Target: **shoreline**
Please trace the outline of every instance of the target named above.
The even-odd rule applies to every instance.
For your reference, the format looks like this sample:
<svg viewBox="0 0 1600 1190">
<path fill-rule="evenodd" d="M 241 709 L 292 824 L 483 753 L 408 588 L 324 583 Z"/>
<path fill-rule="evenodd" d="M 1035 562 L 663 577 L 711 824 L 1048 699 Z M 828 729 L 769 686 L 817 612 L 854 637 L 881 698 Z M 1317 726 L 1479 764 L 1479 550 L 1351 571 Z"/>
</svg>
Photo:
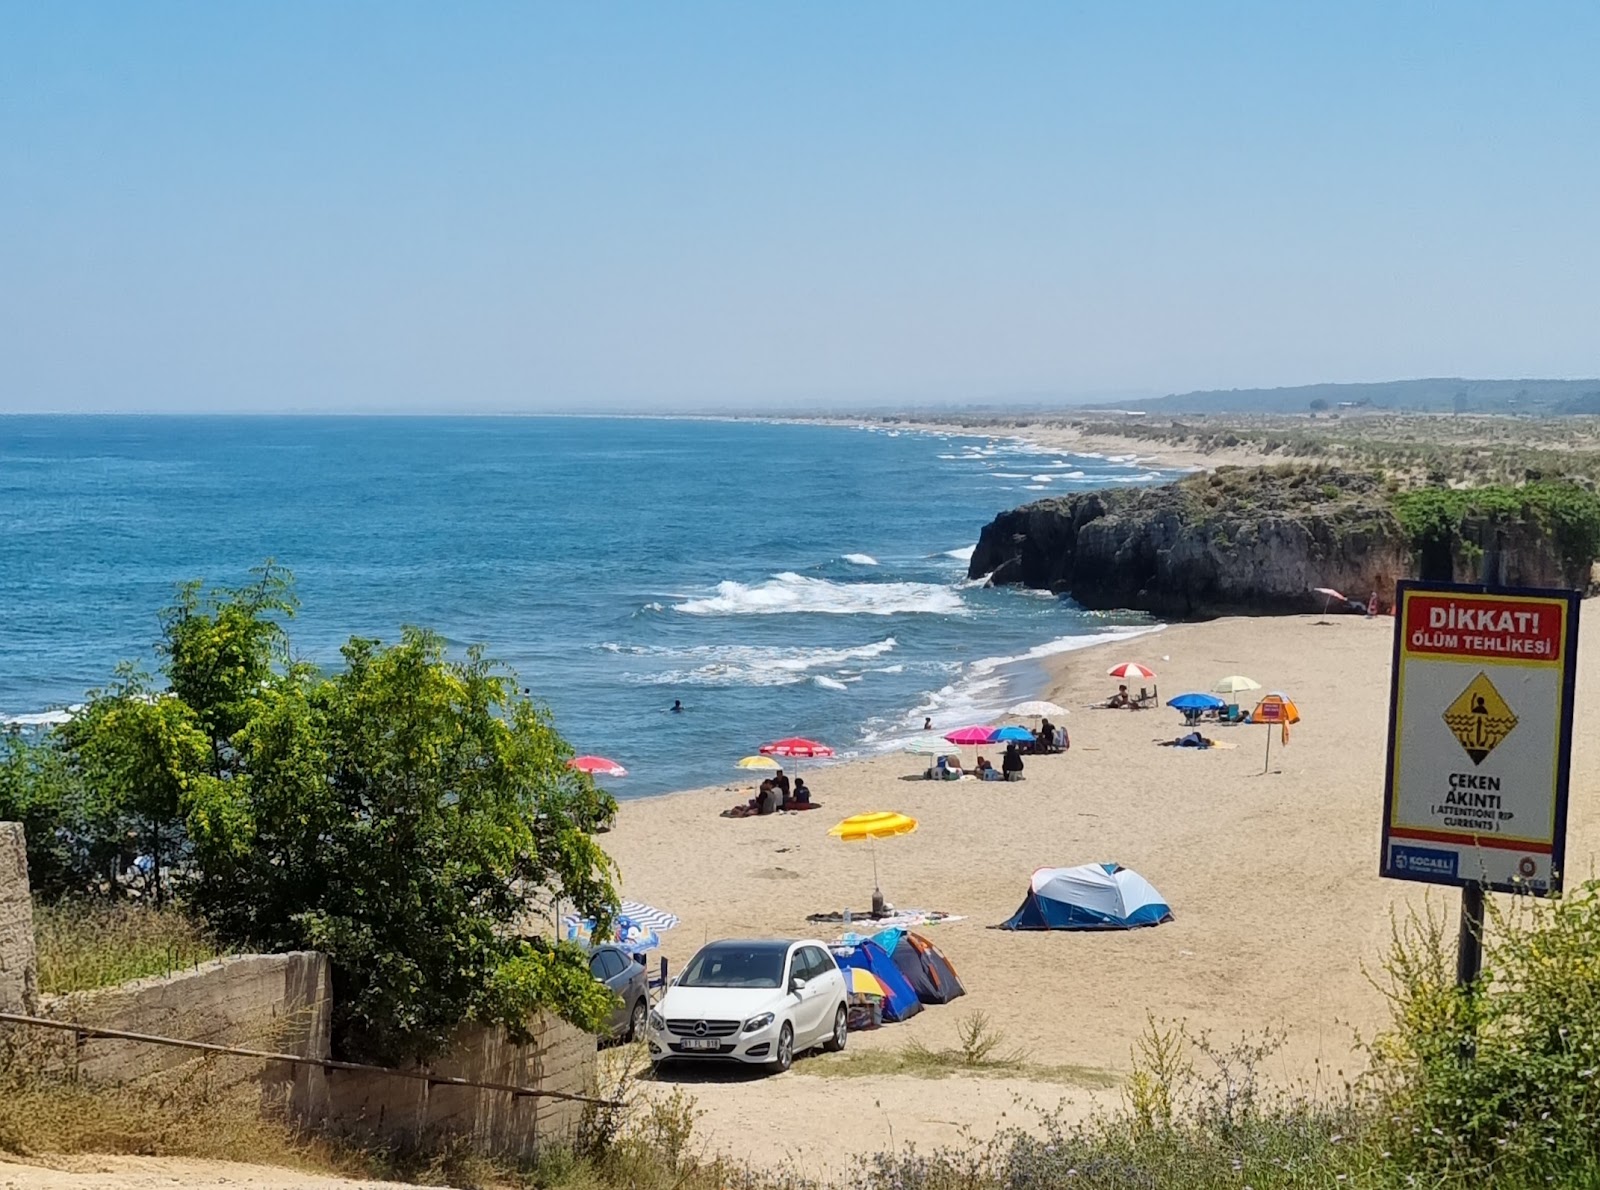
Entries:
<svg viewBox="0 0 1600 1190">
<path fill-rule="evenodd" d="M 1182 449 L 1150 442 L 1136 437 L 1102 433 L 1089 434 L 1070 423 L 1074 415 L 1063 413 L 1046 417 L 1025 414 L 959 415 L 923 418 L 913 414 L 852 417 L 827 417 L 772 419 L 795 424 L 826 425 L 872 430 L 892 430 L 984 438 L 1018 438 L 1048 449 L 1094 457 L 1123 456 L 1165 470 L 1210 471 L 1222 466 L 1255 466 L 1273 462 L 1272 456 L 1242 447 L 1208 452 Z"/>
</svg>

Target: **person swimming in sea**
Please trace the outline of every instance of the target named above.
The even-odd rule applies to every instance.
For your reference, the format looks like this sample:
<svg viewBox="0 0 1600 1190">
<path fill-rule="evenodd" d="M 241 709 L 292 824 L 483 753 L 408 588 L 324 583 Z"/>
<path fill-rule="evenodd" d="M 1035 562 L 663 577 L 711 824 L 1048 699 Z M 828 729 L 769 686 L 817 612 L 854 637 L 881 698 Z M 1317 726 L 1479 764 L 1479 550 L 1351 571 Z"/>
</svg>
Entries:
<svg viewBox="0 0 1600 1190">
<path fill-rule="evenodd" d="M 673 713 L 682 713 L 685 709 L 682 704 L 681 700 L 675 699 L 673 705 L 670 709 Z"/>
</svg>

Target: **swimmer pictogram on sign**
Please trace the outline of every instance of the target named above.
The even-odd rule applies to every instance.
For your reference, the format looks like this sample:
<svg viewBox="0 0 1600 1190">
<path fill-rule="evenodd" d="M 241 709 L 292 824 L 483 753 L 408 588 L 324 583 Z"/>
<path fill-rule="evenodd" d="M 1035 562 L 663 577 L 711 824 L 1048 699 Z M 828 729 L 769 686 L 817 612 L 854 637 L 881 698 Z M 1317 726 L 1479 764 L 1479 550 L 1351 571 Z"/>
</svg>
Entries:
<svg viewBox="0 0 1600 1190">
<path fill-rule="evenodd" d="M 1480 764 L 1517 727 L 1518 719 L 1484 672 L 1480 672 L 1443 714 L 1444 721 L 1476 766 Z"/>
</svg>

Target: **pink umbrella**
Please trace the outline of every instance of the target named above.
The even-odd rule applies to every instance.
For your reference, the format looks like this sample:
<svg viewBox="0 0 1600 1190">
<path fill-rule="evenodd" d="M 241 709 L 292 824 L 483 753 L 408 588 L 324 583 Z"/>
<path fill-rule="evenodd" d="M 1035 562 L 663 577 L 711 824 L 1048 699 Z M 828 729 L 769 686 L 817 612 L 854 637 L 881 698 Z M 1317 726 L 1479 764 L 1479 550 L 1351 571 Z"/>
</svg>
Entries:
<svg viewBox="0 0 1600 1190">
<path fill-rule="evenodd" d="M 974 725 L 961 728 L 946 734 L 944 738 L 951 743 L 961 746 L 973 746 L 990 742 L 998 729 L 991 727 Z"/>
<path fill-rule="evenodd" d="M 1313 588 L 1314 593 L 1323 594 L 1325 598 L 1324 614 L 1326 613 L 1334 600 L 1344 603 L 1348 602 L 1347 597 L 1338 590 L 1324 587 Z"/>
<path fill-rule="evenodd" d="M 800 737 L 791 737 L 762 745 L 758 751 L 764 755 L 780 757 L 811 758 L 826 758 L 835 756 L 833 748 L 818 742 Z"/>
<path fill-rule="evenodd" d="M 1107 671 L 1110 677 L 1123 680 L 1145 680 L 1154 679 L 1156 675 L 1153 670 L 1136 662 L 1127 661 L 1112 667 Z"/>
<path fill-rule="evenodd" d="M 586 755 L 573 758 L 567 762 L 569 767 L 592 775 L 603 775 L 613 777 L 625 777 L 628 771 L 620 764 L 607 758 L 593 755 Z"/>
</svg>

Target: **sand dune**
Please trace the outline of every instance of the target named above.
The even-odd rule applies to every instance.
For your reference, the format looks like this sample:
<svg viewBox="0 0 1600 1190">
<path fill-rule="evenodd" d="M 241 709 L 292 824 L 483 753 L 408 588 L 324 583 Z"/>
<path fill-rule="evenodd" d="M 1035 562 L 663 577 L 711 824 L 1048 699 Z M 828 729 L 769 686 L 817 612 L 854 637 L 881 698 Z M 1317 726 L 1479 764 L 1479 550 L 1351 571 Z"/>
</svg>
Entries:
<svg viewBox="0 0 1600 1190">
<path fill-rule="evenodd" d="M 1156 667 L 1165 697 L 1239 671 L 1293 695 L 1305 718 L 1263 774 L 1264 726 L 1216 730 L 1237 748 L 1198 753 L 1155 746 L 1179 731 L 1175 711 L 1122 712 L 1078 709 L 1110 692 L 1103 670 L 1131 647 L 1114 644 L 1057 658 L 1049 698 L 1073 708 L 1069 754 L 1030 760 L 1023 784 L 907 781 L 918 761 L 901 754 L 806 771 L 822 810 L 746 821 L 716 817 L 737 795 L 722 787 L 627 803 L 606 846 L 621 864 L 624 894 L 671 908 L 684 919 L 667 937 L 666 953 L 677 967 L 706 939 L 734 935 L 818 935 L 807 913 L 867 905 L 872 887 L 870 854 L 827 837 L 827 827 L 850 813 L 892 808 L 918 817 L 918 833 L 877 844 L 882 885 L 891 902 L 967 915 L 928 931 L 960 970 L 971 995 L 900 1025 L 851 1037 L 853 1049 L 894 1048 L 914 1036 L 932 1045 L 952 1044 L 960 1017 L 981 1008 L 1037 1063 L 1082 1065 L 1121 1074 L 1148 1013 L 1226 1036 L 1278 1027 L 1289 1035 L 1274 1073 L 1332 1079 L 1352 1066 L 1351 1030 L 1381 1022 L 1383 1002 L 1364 974 L 1389 939 L 1391 907 L 1431 899 L 1454 914 L 1456 894 L 1377 877 L 1391 620 L 1308 616 L 1177 625 L 1131 645 L 1135 657 Z M 713 1142 L 743 1157 L 833 1168 L 872 1139 L 934 1143 L 953 1140 L 963 1125 L 987 1132 L 1001 1121 L 1014 1093 L 1048 1104 L 1065 1093 L 1060 1085 L 1009 1080 L 874 1078 L 871 1086 L 818 1075 L 833 1058 L 813 1058 L 782 1079 L 684 1078 L 707 1114 L 703 1126 Z M 1035 867 L 1108 860 L 1138 869 L 1166 895 L 1178 920 L 1158 928 L 1122 933 L 1012 933 L 990 929 L 1017 906 Z M 1582 730 L 1600 669 L 1594 646 L 1581 654 L 1568 870 L 1589 872 L 1600 840 L 1595 733 Z M 1077 1108 L 1093 1096 L 1067 1090 Z"/>
</svg>

